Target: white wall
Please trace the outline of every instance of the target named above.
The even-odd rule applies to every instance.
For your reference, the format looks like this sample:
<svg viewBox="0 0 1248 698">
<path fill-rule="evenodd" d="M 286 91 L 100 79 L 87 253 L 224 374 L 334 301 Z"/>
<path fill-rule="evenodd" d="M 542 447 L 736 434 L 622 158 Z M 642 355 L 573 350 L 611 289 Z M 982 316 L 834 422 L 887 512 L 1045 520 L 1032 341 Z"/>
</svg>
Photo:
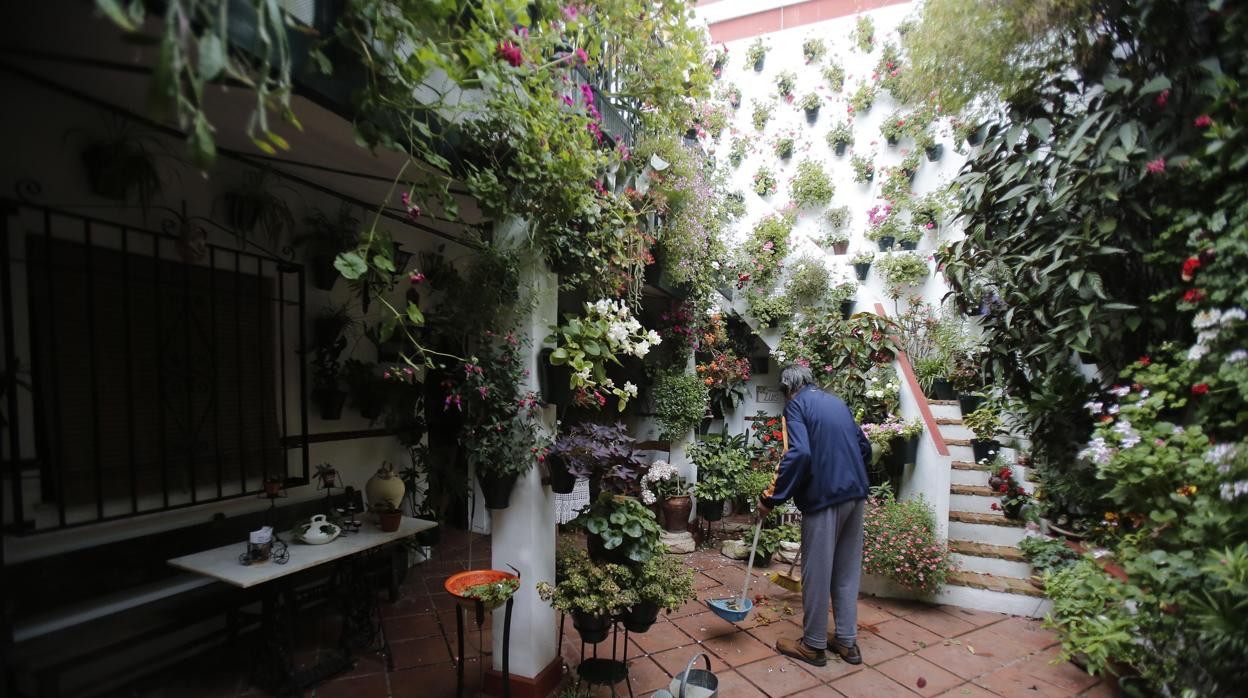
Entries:
<svg viewBox="0 0 1248 698">
<path fill-rule="evenodd" d="M 789 180 L 805 157 L 821 162 L 836 186 L 831 207 L 849 206 L 850 254 L 834 255 L 815 244 L 826 232 L 822 208 L 801 210 L 791 237 L 791 261 L 804 254 L 821 256 L 835 280 L 856 279 L 848 258 L 863 249 L 879 252 L 876 244 L 865 237 L 868 209 L 884 203 L 879 197 L 881 167 L 896 166 L 915 147 L 912 138 L 903 138 L 897 147 L 888 146 L 878 128 L 895 110 L 907 110 L 886 91 L 880 90 L 871 109 L 852 118 L 856 144 L 843 156 L 837 157 L 824 140 L 833 125 L 847 119 L 848 99 L 861 82 L 870 81 L 884 41 L 900 42 L 895 27 L 913 11 L 913 3 L 886 7 L 866 13 L 874 20 L 876 43 L 870 55 L 860 52 L 850 40 L 857 14 L 762 35 L 768 49 L 763 72 L 757 74 L 744 58 L 753 37 L 727 43 L 729 61 L 716 87 L 736 84 L 743 96 L 730 126 L 717 140 L 705 143 L 729 174 L 729 189 L 743 191 L 748 213 L 732 228 L 730 249 L 740 249 L 758 220 L 785 207 L 789 201 Z M 917 468 L 908 468 L 902 487 L 906 497 L 921 493 L 935 506 L 941 526 L 947 517 L 948 471 L 946 460 L 939 457 L 930 438 L 924 437 Z M 940 119 L 932 129 L 938 143 L 944 144 L 943 158 L 933 163 L 920 153 L 921 165 L 912 187 L 917 197 L 945 186 L 954 178 L 966 157 L 956 152 L 947 119 Z M 727 418 L 730 434 L 744 430 L 746 418 L 761 409 L 779 415 L 783 404 L 756 404 L 756 385 L 777 386 L 780 372 L 774 362 L 768 375 L 752 377 L 746 402 Z M 875 303 L 882 303 L 890 316 L 899 311 L 873 266 L 867 281 L 860 286 L 854 312 L 874 312 Z M 851 155 L 873 153 L 878 176 L 868 184 L 854 182 Z M 769 167 L 778 180 L 778 193 L 762 199 L 752 191 L 753 176 L 760 166 Z M 810 125 L 796 102 L 811 90 L 825 97 L 816 124 Z M 847 73 L 842 93 L 833 93 L 822 76 L 822 66 L 836 59 Z M 774 81 L 778 72 L 790 70 L 797 75 L 794 104 L 779 98 Z M 941 277 L 935 273 L 914 293 L 937 305 L 947 289 Z M 801 43 L 809 37 L 823 38 L 828 51 L 820 63 L 805 64 Z M 796 142 L 794 155 L 786 165 L 774 154 L 771 146 L 778 134 L 791 132 Z M 943 239 L 961 234 L 947 225 L 920 240 L 918 251 L 929 257 Z M 761 134 L 754 130 L 751 117 L 754 100 L 770 102 L 773 107 L 772 117 Z M 727 158 L 734 136 L 750 142 L 749 154 L 734 172 Z M 919 416 L 917 404 L 902 379 L 901 415 L 909 420 Z M 765 330 L 759 333 L 773 350 L 778 344 L 779 332 Z M 744 293 L 739 293 L 734 307 L 745 312 Z"/>
</svg>

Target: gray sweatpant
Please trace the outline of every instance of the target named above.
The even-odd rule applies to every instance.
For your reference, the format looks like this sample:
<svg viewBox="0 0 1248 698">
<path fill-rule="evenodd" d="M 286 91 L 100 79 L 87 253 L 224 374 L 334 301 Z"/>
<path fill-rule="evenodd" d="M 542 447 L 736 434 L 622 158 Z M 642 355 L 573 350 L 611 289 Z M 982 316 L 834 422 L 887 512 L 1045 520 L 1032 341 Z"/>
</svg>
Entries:
<svg viewBox="0 0 1248 698">
<path fill-rule="evenodd" d="M 810 648 L 823 649 L 827 647 L 828 609 L 830 598 L 834 614 L 836 641 L 843 645 L 854 645 L 857 634 L 857 602 L 860 580 L 863 539 L 863 499 L 845 502 L 802 517 L 801 560 L 804 642 Z"/>
</svg>

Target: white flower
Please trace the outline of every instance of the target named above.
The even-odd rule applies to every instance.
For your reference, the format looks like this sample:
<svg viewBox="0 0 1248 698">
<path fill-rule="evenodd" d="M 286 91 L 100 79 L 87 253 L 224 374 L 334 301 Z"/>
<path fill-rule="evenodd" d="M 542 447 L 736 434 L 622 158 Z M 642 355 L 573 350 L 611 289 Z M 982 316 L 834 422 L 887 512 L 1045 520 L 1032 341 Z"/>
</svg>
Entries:
<svg viewBox="0 0 1248 698">
<path fill-rule="evenodd" d="M 644 358 L 648 353 L 650 349 L 650 343 L 643 341 L 633 345 L 632 353 L 639 358 Z"/>
<path fill-rule="evenodd" d="M 1243 480 L 1233 483 L 1223 483 L 1221 486 L 1221 497 L 1226 501 L 1232 501 L 1248 493 L 1248 480 Z"/>
<path fill-rule="evenodd" d="M 589 367 L 577 372 L 576 377 L 585 382 L 590 382 L 592 379 L 591 371 Z"/>
<path fill-rule="evenodd" d="M 711 263 L 711 267 L 716 270 L 718 270 L 722 267 L 718 261 L 712 261 Z"/>
<path fill-rule="evenodd" d="M 1121 386 L 1117 386 L 1109 390 L 1109 392 L 1117 397 L 1123 397 L 1130 392 L 1130 387 L 1125 385 Z"/>
<path fill-rule="evenodd" d="M 636 397 L 638 393 L 638 389 L 636 385 L 628 381 L 627 380 L 622 390 L 631 397 Z"/>
<path fill-rule="evenodd" d="M 654 330 L 649 330 L 646 335 L 646 339 L 650 344 L 656 346 L 662 343 L 662 339 L 658 333 Z"/>
<path fill-rule="evenodd" d="M 1229 471 L 1229 462 L 1236 457 L 1237 450 L 1234 444 L 1223 443 L 1214 446 L 1204 453 L 1203 458 L 1208 464 L 1218 465 L 1220 470 L 1225 466 Z"/>
<path fill-rule="evenodd" d="M 1192 361 L 1198 361 L 1209 353 L 1209 348 L 1203 344 L 1194 344 L 1189 350 L 1187 356 L 1187 360 Z"/>
<path fill-rule="evenodd" d="M 1221 320 L 1221 324 L 1228 327 L 1231 323 L 1244 321 L 1248 316 L 1244 309 L 1236 307 L 1223 312 Z"/>
<path fill-rule="evenodd" d="M 641 492 L 641 498 L 644 504 L 649 505 L 653 505 L 657 500 L 655 494 L 648 489 L 643 488 Z"/>
<path fill-rule="evenodd" d="M 1120 443 L 1123 448 L 1130 448 L 1138 444 L 1141 439 L 1140 435 L 1133 429 L 1131 423 L 1124 419 L 1114 426 L 1114 431 L 1120 435 Z"/>
<path fill-rule="evenodd" d="M 634 333 L 641 329 L 642 327 L 640 322 L 634 318 L 629 317 L 625 324 L 628 329 L 630 333 Z"/>
<path fill-rule="evenodd" d="M 1248 351 L 1242 349 L 1238 349 L 1233 351 L 1227 356 L 1226 361 L 1232 363 L 1243 361 L 1248 358 Z"/>
<path fill-rule="evenodd" d="M 1098 436 L 1091 440 L 1087 446 L 1079 453 L 1079 457 L 1090 461 L 1099 465 L 1107 465 L 1112 457 L 1114 449 L 1110 448 L 1103 437 Z"/>
<path fill-rule="evenodd" d="M 1119 413 L 1121 407 L 1117 404 L 1112 404 L 1107 408 L 1106 412 L 1111 415 L 1115 415 Z"/>
<path fill-rule="evenodd" d="M 1090 401 L 1084 404 L 1084 408 L 1088 410 L 1092 415 L 1096 415 L 1100 414 L 1103 408 L 1103 403 L 1099 401 Z"/>
<path fill-rule="evenodd" d="M 617 322 L 611 322 L 607 332 L 607 339 L 613 344 L 620 345 L 627 341 L 629 337 L 629 332 L 627 328 L 623 323 Z"/>
<path fill-rule="evenodd" d="M 1197 342 L 1200 344 L 1206 344 L 1217 339 L 1219 333 L 1219 329 L 1213 329 L 1211 330 L 1201 331 L 1197 337 Z"/>
<path fill-rule="evenodd" d="M 1216 309 L 1210 309 L 1196 313 L 1193 318 L 1192 325 L 1194 329 L 1204 329 L 1218 324 L 1222 314 L 1220 310 Z"/>
</svg>

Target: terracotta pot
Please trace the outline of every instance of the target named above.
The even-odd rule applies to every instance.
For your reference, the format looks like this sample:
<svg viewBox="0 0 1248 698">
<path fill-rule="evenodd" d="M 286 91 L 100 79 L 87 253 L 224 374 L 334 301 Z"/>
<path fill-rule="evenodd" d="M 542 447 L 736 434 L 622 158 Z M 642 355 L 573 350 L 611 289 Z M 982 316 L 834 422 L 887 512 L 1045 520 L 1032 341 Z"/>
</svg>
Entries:
<svg viewBox="0 0 1248 698">
<path fill-rule="evenodd" d="M 683 532 L 687 530 L 689 518 L 692 508 L 692 502 L 690 497 L 686 495 L 667 498 L 663 503 L 663 517 L 666 530 L 670 532 Z"/>
<path fill-rule="evenodd" d="M 840 242 L 833 244 L 832 248 L 835 255 L 842 255 L 847 254 L 848 250 L 849 242 Z"/>
<path fill-rule="evenodd" d="M 392 532 L 397 531 L 400 525 L 402 518 L 401 512 L 394 512 L 390 513 L 384 512 L 379 514 L 379 525 L 382 532 Z"/>
</svg>

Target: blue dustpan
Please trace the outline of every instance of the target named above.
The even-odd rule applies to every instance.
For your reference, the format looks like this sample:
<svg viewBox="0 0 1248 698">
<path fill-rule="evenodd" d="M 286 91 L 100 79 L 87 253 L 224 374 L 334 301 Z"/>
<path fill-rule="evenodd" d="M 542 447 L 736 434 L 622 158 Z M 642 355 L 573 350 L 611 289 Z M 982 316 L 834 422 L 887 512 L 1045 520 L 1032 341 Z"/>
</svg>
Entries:
<svg viewBox="0 0 1248 698">
<path fill-rule="evenodd" d="M 731 622 L 739 622 L 745 619 L 753 607 L 753 602 L 747 598 L 748 588 L 751 576 L 752 566 L 761 529 L 762 518 L 759 517 L 755 530 L 749 556 L 743 589 L 740 598 L 716 599 L 708 599 L 707 604 L 711 611 L 724 620 Z"/>
</svg>

